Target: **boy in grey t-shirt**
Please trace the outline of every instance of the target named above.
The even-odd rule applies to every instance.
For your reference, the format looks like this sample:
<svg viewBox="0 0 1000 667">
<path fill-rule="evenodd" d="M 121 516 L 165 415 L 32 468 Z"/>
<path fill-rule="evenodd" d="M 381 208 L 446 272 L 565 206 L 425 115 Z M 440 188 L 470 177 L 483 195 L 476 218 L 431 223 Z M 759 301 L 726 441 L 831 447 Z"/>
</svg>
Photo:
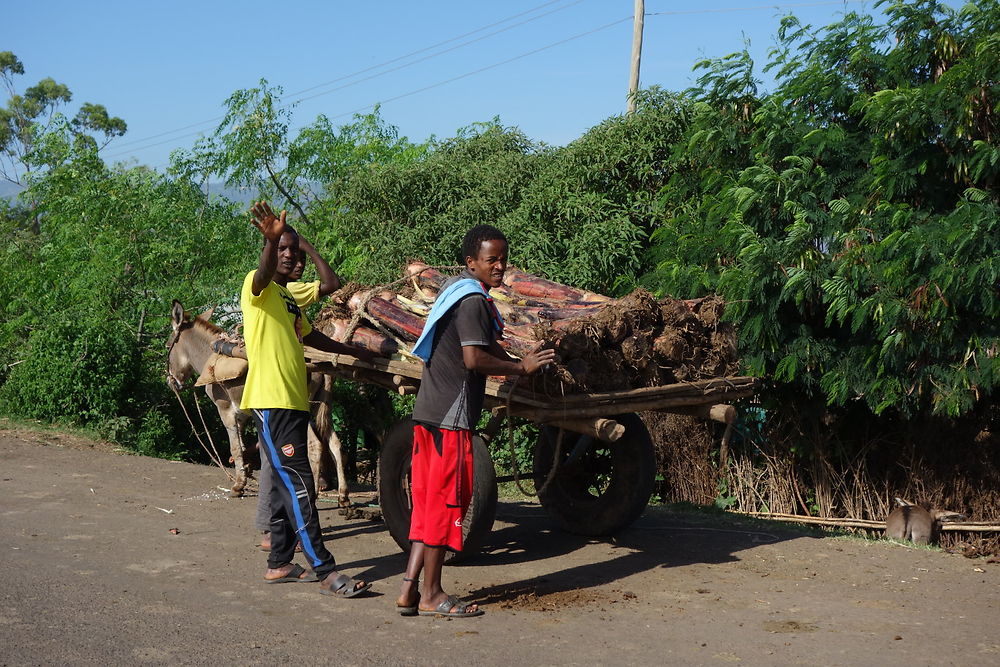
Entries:
<svg viewBox="0 0 1000 667">
<path fill-rule="evenodd" d="M 443 289 L 428 320 L 424 336 L 430 336 L 430 349 L 414 410 L 414 443 L 411 476 L 412 511 L 410 536 L 412 547 L 397 606 L 402 615 L 441 615 L 451 617 L 479 616 L 484 612 L 476 605 L 446 594 L 440 583 L 445 549 L 462 550 L 462 520 L 472 494 L 472 434 L 483 405 L 486 375 L 530 375 L 554 360 L 554 350 L 542 350 L 540 343 L 520 361 L 509 356 L 497 342 L 503 326 L 487 292 L 501 284 L 507 263 L 508 245 L 502 231 L 484 224 L 471 228 L 463 240 L 462 255 L 467 271 L 455 279 L 459 299 L 445 299 Z M 417 584 L 422 571 L 425 577 L 419 591 Z"/>
</svg>

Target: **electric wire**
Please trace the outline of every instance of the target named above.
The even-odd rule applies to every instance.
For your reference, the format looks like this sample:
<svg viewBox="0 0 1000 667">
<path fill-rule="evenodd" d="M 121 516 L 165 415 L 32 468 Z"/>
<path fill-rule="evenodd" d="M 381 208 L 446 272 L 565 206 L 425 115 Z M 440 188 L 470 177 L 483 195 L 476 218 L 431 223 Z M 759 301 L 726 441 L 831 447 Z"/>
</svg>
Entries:
<svg viewBox="0 0 1000 667">
<path fill-rule="evenodd" d="M 388 98 L 382 99 L 351 111 L 327 116 L 330 120 L 354 115 L 374 108 L 379 105 L 398 100 L 467 78 L 612 27 L 634 18 L 630 15 L 595 28 L 471 71 Z M 502 20 L 438 43 L 342 77 L 283 96 L 282 100 L 322 87 L 427 51 L 531 13 L 560 1 L 553 0 Z M 677 10 L 657 12 L 645 12 L 643 16 L 685 15 L 755 11 L 766 9 L 785 9 L 854 4 L 866 0 L 831 0 L 823 2 L 761 5 L 712 9 Z M 298 99 L 280 108 L 285 108 L 299 102 L 309 100 L 429 59 L 471 44 L 577 4 L 583 0 L 577 0 L 567 5 L 550 10 L 540 15 L 486 35 L 417 60 L 336 88 Z M 220 116 L 148 137 L 143 139 L 116 145 L 115 150 L 220 120 L 225 116 Z M 200 134 L 200 130 L 121 152 L 117 152 L 105 157 L 111 159 L 128 155 L 137 150 L 145 150 Z M 158 169 L 166 165 L 159 165 L 153 169 Z"/>
<path fill-rule="evenodd" d="M 389 73 L 403 69 L 485 39 L 530 22 L 582 2 L 584 0 L 576 0 L 569 5 L 557 8 L 538 16 L 501 29 L 488 34 L 421 58 L 351 82 L 328 90 L 294 100 L 291 104 L 295 104 L 337 91 Z M 288 95 L 281 99 L 287 99 Z"/>
<path fill-rule="evenodd" d="M 677 10 L 657 12 L 645 12 L 643 16 L 678 15 L 718 13 L 727 13 L 741 11 L 754 11 L 766 9 L 781 9 L 804 8 L 824 6 L 856 4 L 867 0 L 829 0 L 822 2 L 788 4 L 778 5 L 774 4 L 743 7 L 722 8 L 714 9 L 682 10 Z"/>
<path fill-rule="evenodd" d="M 555 47 L 598 32 L 632 19 L 631 15 L 621 19 L 608 23 L 593 29 L 509 58 L 423 87 L 361 107 L 352 111 L 330 116 L 328 118 L 333 119 L 356 114 L 373 108 L 377 105 L 391 102 L 478 74 Z"/>
<path fill-rule="evenodd" d="M 502 24 L 563 0 L 551 0 L 551 1 L 501 20 L 426 47 L 411 52 L 384 62 L 332 80 L 290 94 L 287 96 L 296 96 L 324 86 L 336 83 L 340 81 L 419 54 L 472 35 Z M 577 0 L 569 5 L 551 10 L 541 15 L 515 25 L 520 25 L 555 12 L 560 11 L 583 1 Z"/>
<path fill-rule="evenodd" d="M 457 36 L 342 76 L 283 96 L 279 98 L 282 102 L 288 99 L 386 66 L 494 27 L 564 0 L 551 0 L 543 4 Z M 326 92 L 332 92 L 422 62 L 526 24 L 578 4 L 584 0 L 575 0 L 568 4 L 551 10 L 488 34 L 388 70 L 374 74 Z M 223 114 L 208 119 L 156 134 L 115 145 L 116 150 L 219 121 L 225 118 Z M 196 132 L 172 138 L 168 140 L 140 148 L 140 149 L 152 147 L 197 134 Z M 283 108 L 304 100 L 310 99 L 314 96 L 294 100 Z M 130 152 L 115 153 L 107 157 L 113 158 Z"/>
<path fill-rule="evenodd" d="M 347 112 L 326 116 L 330 119 L 334 119 L 349 116 L 369 110 L 378 105 L 395 101 L 475 75 L 510 63 L 538 53 L 590 35 L 607 29 L 624 22 L 632 20 L 632 16 L 630 15 L 589 30 L 546 45 L 456 76 L 440 81 L 388 98 L 383 99 Z M 141 149 L 149 148 L 192 135 L 183 135 L 161 142 L 141 147 Z M 119 154 L 107 157 L 115 157 Z"/>
</svg>

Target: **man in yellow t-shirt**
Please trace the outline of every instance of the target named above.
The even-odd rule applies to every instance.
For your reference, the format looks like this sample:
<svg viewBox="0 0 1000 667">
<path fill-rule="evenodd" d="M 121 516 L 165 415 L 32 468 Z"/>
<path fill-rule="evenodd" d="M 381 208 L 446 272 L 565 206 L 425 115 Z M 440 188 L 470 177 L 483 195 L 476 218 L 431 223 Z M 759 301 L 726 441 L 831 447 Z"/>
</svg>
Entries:
<svg viewBox="0 0 1000 667">
<path fill-rule="evenodd" d="M 309 411 L 303 343 L 325 351 L 348 354 L 368 360 L 374 356 L 368 351 L 334 341 L 312 328 L 286 286 L 299 254 L 299 235 L 285 224 L 286 211 L 276 216 L 265 201 L 252 206 L 253 223 L 262 233 L 265 240 L 257 269 L 247 274 L 240 294 L 249 367 L 241 407 L 252 412 L 262 445 L 274 476 L 270 497 L 272 509 L 271 548 L 264 578 L 267 583 L 320 581 L 320 593 L 341 597 L 353 597 L 369 589 L 371 584 L 337 573 L 335 559 L 323 544 L 315 502 L 315 489 L 307 454 L 307 434 Z M 293 563 L 296 539 L 300 541 L 313 572 Z"/>
<path fill-rule="evenodd" d="M 299 234 L 299 254 L 285 287 L 292 296 L 299 307 L 304 308 L 316 302 L 321 298 L 339 289 L 342 283 L 341 279 L 315 248 L 305 237 Z M 271 470 L 266 456 L 261 456 L 261 465 L 259 477 L 259 490 L 255 526 L 262 534 L 260 549 L 268 552 L 271 548 L 270 525 L 271 521 L 270 493 L 272 482 Z M 308 282 L 301 281 L 305 266 L 306 255 L 310 258 L 315 266 L 319 280 Z M 259 442 L 259 448 L 262 453 L 266 444 Z"/>
</svg>

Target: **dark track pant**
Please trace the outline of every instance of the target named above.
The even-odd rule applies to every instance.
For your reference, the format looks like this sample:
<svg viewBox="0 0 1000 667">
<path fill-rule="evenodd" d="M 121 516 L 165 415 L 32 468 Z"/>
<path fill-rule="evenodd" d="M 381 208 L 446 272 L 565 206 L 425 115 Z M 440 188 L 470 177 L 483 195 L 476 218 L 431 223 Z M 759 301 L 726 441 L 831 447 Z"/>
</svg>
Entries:
<svg viewBox="0 0 1000 667">
<path fill-rule="evenodd" d="M 321 580 L 336 567 L 334 556 L 324 547 L 316 507 L 314 482 L 308 459 L 307 442 L 308 412 L 285 409 L 254 409 L 253 414 L 263 450 L 261 455 L 266 456 L 271 468 L 272 480 L 270 495 L 271 516 L 270 527 L 272 548 L 268 560 L 269 568 L 277 568 L 293 560 L 296 540 L 301 540 L 304 555 Z"/>
</svg>

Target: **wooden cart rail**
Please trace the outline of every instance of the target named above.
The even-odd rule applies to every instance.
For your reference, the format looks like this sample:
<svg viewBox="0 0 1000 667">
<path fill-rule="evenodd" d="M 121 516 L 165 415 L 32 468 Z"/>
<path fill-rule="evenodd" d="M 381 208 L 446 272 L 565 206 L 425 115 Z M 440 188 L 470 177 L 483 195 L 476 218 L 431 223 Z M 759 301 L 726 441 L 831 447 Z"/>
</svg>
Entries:
<svg viewBox="0 0 1000 667">
<path fill-rule="evenodd" d="M 500 382 L 493 378 L 488 379 L 486 387 L 486 403 L 496 412 L 504 412 L 539 423 L 557 425 L 567 429 L 615 442 L 622 431 L 609 415 L 647 411 L 662 411 L 689 414 L 730 424 L 735 416 L 735 410 L 727 403 L 752 396 L 759 390 L 759 383 L 755 378 L 738 376 L 678 383 L 669 385 L 608 392 L 575 394 L 558 397 L 537 394 L 517 386 L 515 381 Z M 422 375 L 422 364 L 407 361 L 400 357 L 376 360 L 370 364 L 350 356 L 327 353 L 307 347 L 306 356 L 310 363 L 310 370 L 329 373 L 378 385 L 403 394 L 415 393 Z"/>
</svg>

